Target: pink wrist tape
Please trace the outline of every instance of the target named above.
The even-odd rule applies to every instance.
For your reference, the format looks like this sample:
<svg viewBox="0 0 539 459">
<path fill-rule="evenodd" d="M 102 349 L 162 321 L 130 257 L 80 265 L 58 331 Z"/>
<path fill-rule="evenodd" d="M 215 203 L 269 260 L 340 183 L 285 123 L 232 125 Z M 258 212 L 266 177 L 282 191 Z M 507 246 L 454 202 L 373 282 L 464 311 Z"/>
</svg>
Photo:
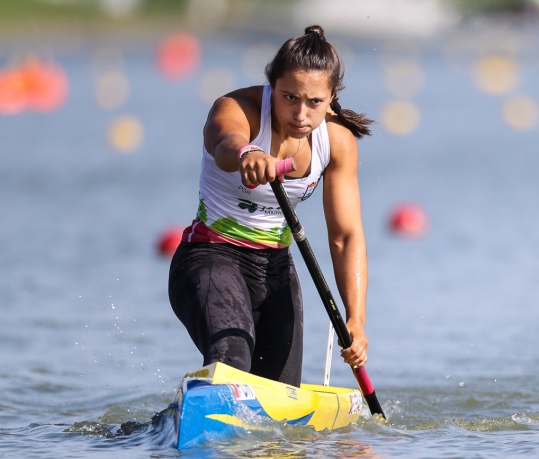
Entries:
<svg viewBox="0 0 539 459">
<path fill-rule="evenodd" d="M 238 152 L 238 161 L 240 162 L 242 157 L 252 151 L 264 151 L 258 146 L 253 144 L 249 144 L 241 148 Z"/>
</svg>

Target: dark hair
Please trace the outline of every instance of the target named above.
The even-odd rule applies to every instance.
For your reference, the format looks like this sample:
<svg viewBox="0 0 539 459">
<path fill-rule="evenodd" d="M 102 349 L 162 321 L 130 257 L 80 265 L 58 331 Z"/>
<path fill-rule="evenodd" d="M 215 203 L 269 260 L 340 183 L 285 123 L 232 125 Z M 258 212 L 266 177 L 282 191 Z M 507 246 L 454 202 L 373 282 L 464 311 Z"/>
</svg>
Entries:
<svg viewBox="0 0 539 459">
<path fill-rule="evenodd" d="M 370 135 L 369 125 L 373 122 L 363 114 L 359 114 L 351 110 L 341 108 L 338 99 L 338 93 L 344 88 L 343 83 L 344 72 L 341 60 L 336 50 L 325 38 L 323 28 L 317 25 L 306 27 L 304 35 L 287 40 L 281 47 L 271 62 L 266 65 L 265 72 L 266 78 L 271 86 L 275 88 L 276 80 L 282 77 L 287 71 L 301 70 L 305 71 L 316 70 L 327 72 L 332 94 L 331 108 L 337 115 L 339 119 L 357 138 L 361 138 L 365 135 Z"/>
</svg>

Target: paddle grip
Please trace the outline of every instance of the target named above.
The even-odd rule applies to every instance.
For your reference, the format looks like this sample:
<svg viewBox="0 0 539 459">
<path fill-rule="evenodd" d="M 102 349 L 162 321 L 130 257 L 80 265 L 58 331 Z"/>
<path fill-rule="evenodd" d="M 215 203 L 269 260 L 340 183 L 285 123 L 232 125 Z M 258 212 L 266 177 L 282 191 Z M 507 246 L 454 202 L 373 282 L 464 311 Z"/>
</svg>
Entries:
<svg viewBox="0 0 539 459">
<path fill-rule="evenodd" d="M 286 158 L 286 159 L 278 161 L 275 164 L 276 175 L 279 176 L 284 175 L 296 170 L 296 164 L 294 158 Z M 249 189 L 255 189 L 258 185 L 253 186 L 243 185 Z"/>
<path fill-rule="evenodd" d="M 284 175 L 293 171 L 296 170 L 296 166 L 295 162 L 293 158 L 286 158 L 286 159 L 278 161 L 275 164 L 276 175 L 279 176 Z"/>
</svg>

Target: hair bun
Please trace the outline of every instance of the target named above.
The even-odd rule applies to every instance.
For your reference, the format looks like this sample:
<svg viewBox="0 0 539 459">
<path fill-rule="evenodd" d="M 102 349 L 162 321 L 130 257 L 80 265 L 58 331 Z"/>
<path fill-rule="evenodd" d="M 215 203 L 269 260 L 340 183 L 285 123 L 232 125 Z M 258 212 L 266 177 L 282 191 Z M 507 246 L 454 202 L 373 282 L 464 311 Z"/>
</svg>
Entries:
<svg viewBox="0 0 539 459">
<path fill-rule="evenodd" d="M 314 35 L 320 38 L 325 40 L 324 31 L 319 25 L 314 25 L 307 27 L 305 30 L 305 35 L 309 34 Z"/>
</svg>

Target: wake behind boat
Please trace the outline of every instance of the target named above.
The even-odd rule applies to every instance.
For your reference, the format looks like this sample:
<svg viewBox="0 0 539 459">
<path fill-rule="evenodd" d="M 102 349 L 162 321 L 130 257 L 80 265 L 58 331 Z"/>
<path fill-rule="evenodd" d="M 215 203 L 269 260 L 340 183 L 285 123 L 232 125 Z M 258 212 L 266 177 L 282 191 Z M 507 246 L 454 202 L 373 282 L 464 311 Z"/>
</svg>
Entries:
<svg viewBox="0 0 539 459">
<path fill-rule="evenodd" d="M 176 443 L 178 449 L 188 448 L 212 441 L 229 439 L 243 432 L 275 429 L 276 425 L 293 425 L 310 426 L 316 431 L 337 429 L 358 422 L 363 400 L 359 390 L 336 387 L 302 384 L 300 388 L 267 379 L 244 372 L 218 362 L 187 373 L 182 380 L 174 400 Z"/>
</svg>

